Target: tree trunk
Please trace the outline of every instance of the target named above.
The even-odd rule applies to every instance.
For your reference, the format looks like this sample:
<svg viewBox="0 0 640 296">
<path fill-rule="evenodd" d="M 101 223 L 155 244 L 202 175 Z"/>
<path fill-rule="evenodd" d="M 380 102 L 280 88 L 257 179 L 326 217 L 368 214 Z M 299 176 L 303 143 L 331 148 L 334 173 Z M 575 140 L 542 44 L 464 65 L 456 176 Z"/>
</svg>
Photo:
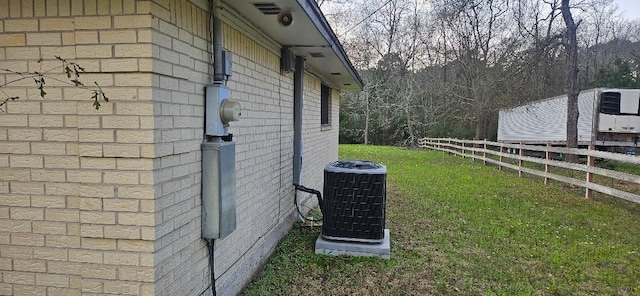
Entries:
<svg viewBox="0 0 640 296">
<path fill-rule="evenodd" d="M 486 126 L 487 122 L 485 113 L 481 110 L 477 115 L 476 128 L 474 140 L 481 140 L 487 138 Z"/>
<path fill-rule="evenodd" d="M 408 103 L 404 107 L 405 114 L 406 118 L 407 130 L 408 137 L 406 140 L 406 145 L 409 147 L 414 148 L 416 143 L 416 139 L 414 134 L 413 123 L 411 119 L 412 114 L 411 116 L 410 107 Z"/>
<path fill-rule="evenodd" d="M 365 119 L 364 138 L 364 144 L 368 146 L 369 126 L 370 116 L 369 95 L 368 91 L 364 91 L 365 101 Z"/>
<path fill-rule="evenodd" d="M 407 86 L 408 92 L 405 97 L 403 109 L 405 114 L 407 127 L 407 131 L 408 137 L 405 141 L 405 143 L 408 147 L 415 148 L 415 138 L 411 110 L 411 101 L 414 97 L 413 88 L 413 78 L 408 78 L 408 82 Z"/>
<path fill-rule="evenodd" d="M 577 36 L 576 32 L 579 25 L 575 23 L 571 13 L 569 4 L 570 0 L 562 0 L 561 10 L 567 30 L 567 49 L 569 61 L 568 68 L 568 78 L 567 82 L 568 90 L 567 117 L 567 148 L 577 148 L 578 144 L 578 132 L 577 127 L 579 114 L 577 101 L 579 93 L 578 84 L 578 54 Z M 577 156 L 568 154 L 566 156 L 566 161 L 571 162 L 577 162 Z"/>
</svg>

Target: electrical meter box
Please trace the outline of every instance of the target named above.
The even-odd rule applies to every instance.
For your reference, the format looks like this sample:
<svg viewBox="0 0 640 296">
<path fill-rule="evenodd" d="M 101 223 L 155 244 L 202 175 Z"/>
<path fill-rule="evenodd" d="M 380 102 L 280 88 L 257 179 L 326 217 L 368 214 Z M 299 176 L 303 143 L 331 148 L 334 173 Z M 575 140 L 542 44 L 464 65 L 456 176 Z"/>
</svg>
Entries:
<svg viewBox="0 0 640 296">
<path fill-rule="evenodd" d="M 230 89 L 221 84 L 215 84 L 205 87 L 205 103 L 206 107 L 205 126 L 205 135 L 210 136 L 220 137 L 229 135 L 228 129 L 230 121 L 238 121 L 241 114 L 241 107 L 239 103 L 230 98 Z"/>
<path fill-rule="evenodd" d="M 202 163 L 203 167 L 202 186 L 202 238 L 215 239 L 224 237 L 232 232 L 236 229 L 236 202 L 235 153 L 235 143 L 230 141 L 228 142 L 218 141 L 220 142 L 208 142 L 202 144 Z"/>
</svg>

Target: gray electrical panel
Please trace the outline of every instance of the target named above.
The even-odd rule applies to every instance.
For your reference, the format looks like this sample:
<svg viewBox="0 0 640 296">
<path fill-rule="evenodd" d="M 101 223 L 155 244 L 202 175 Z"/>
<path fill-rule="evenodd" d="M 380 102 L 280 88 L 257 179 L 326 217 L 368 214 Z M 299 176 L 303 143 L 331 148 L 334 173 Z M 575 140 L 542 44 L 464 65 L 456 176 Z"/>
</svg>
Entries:
<svg viewBox="0 0 640 296">
<path fill-rule="evenodd" d="M 236 206 L 235 201 L 236 191 L 235 168 L 235 142 L 208 142 L 202 144 L 202 164 L 203 168 L 202 185 L 202 238 L 215 239 L 225 237 L 236 229 Z"/>
<path fill-rule="evenodd" d="M 232 62 L 233 58 L 233 54 L 231 52 L 227 51 L 223 51 L 222 55 L 223 57 L 223 71 L 224 75 L 228 78 L 233 75 L 232 74 L 233 70 L 232 68 L 233 66 Z"/>
<path fill-rule="evenodd" d="M 281 54 L 280 61 L 281 71 L 283 71 L 287 73 L 293 72 L 295 69 L 295 55 L 290 49 L 286 48 L 282 48 L 281 50 Z"/>
</svg>

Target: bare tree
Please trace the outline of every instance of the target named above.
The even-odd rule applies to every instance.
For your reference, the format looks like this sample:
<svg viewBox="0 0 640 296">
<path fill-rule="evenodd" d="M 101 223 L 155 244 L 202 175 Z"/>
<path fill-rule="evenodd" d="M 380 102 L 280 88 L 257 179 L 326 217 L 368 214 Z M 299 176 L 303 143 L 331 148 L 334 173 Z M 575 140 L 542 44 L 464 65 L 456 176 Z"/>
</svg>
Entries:
<svg viewBox="0 0 640 296">
<path fill-rule="evenodd" d="M 570 0 L 562 0 L 561 10 L 567 30 L 567 50 L 569 62 L 567 70 L 568 74 L 567 81 L 568 94 L 567 107 L 567 147 L 572 148 L 577 148 L 578 144 L 578 131 L 577 127 L 579 114 L 578 105 L 579 88 L 578 81 L 578 56 L 577 31 L 579 23 L 576 24 L 571 13 Z M 575 155 L 567 155 L 566 160 L 570 162 L 577 162 L 577 159 Z"/>
<path fill-rule="evenodd" d="M 504 99 L 506 90 L 503 86 L 505 78 L 502 72 L 513 60 L 507 57 L 513 50 L 518 41 L 511 37 L 510 30 L 512 19 L 508 13 L 510 7 L 509 1 L 495 0 L 456 1 L 442 0 L 434 3 L 435 11 L 435 20 L 440 23 L 443 29 L 441 33 L 444 41 L 443 55 L 447 55 L 447 60 L 452 59 L 445 66 L 447 80 L 453 84 L 450 95 L 466 110 L 467 120 L 472 121 L 475 127 L 474 137 L 479 139 L 488 138 L 491 119 L 491 114 L 495 113 L 500 101 Z"/>
<path fill-rule="evenodd" d="M 379 144 L 411 144 L 414 139 L 423 136 L 447 136 L 469 138 L 495 138 L 498 109 L 569 92 L 575 96 L 599 69 L 606 68 L 621 56 L 637 71 L 640 64 L 639 43 L 640 24 L 612 18 L 612 0 L 382 0 L 318 0 L 327 11 L 327 16 L 365 82 L 365 90 L 361 95 L 344 94 L 341 103 L 341 140 Z M 574 23 L 573 17 L 586 21 Z"/>
</svg>

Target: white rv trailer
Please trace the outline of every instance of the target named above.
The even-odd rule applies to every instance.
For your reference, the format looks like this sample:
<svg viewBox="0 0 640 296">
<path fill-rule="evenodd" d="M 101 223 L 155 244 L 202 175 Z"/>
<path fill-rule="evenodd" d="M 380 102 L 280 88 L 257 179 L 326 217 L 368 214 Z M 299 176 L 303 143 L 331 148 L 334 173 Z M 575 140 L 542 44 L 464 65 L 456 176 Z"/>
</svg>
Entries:
<svg viewBox="0 0 640 296">
<path fill-rule="evenodd" d="M 578 145 L 614 146 L 619 147 L 638 147 L 640 140 L 640 89 L 617 89 L 597 88 L 583 91 L 579 94 L 578 103 L 579 110 L 578 127 Z M 542 144 L 549 143 L 559 145 L 566 144 L 567 95 L 561 95 L 516 107 L 499 110 L 499 119 L 497 140 L 509 143 Z"/>
</svg>

